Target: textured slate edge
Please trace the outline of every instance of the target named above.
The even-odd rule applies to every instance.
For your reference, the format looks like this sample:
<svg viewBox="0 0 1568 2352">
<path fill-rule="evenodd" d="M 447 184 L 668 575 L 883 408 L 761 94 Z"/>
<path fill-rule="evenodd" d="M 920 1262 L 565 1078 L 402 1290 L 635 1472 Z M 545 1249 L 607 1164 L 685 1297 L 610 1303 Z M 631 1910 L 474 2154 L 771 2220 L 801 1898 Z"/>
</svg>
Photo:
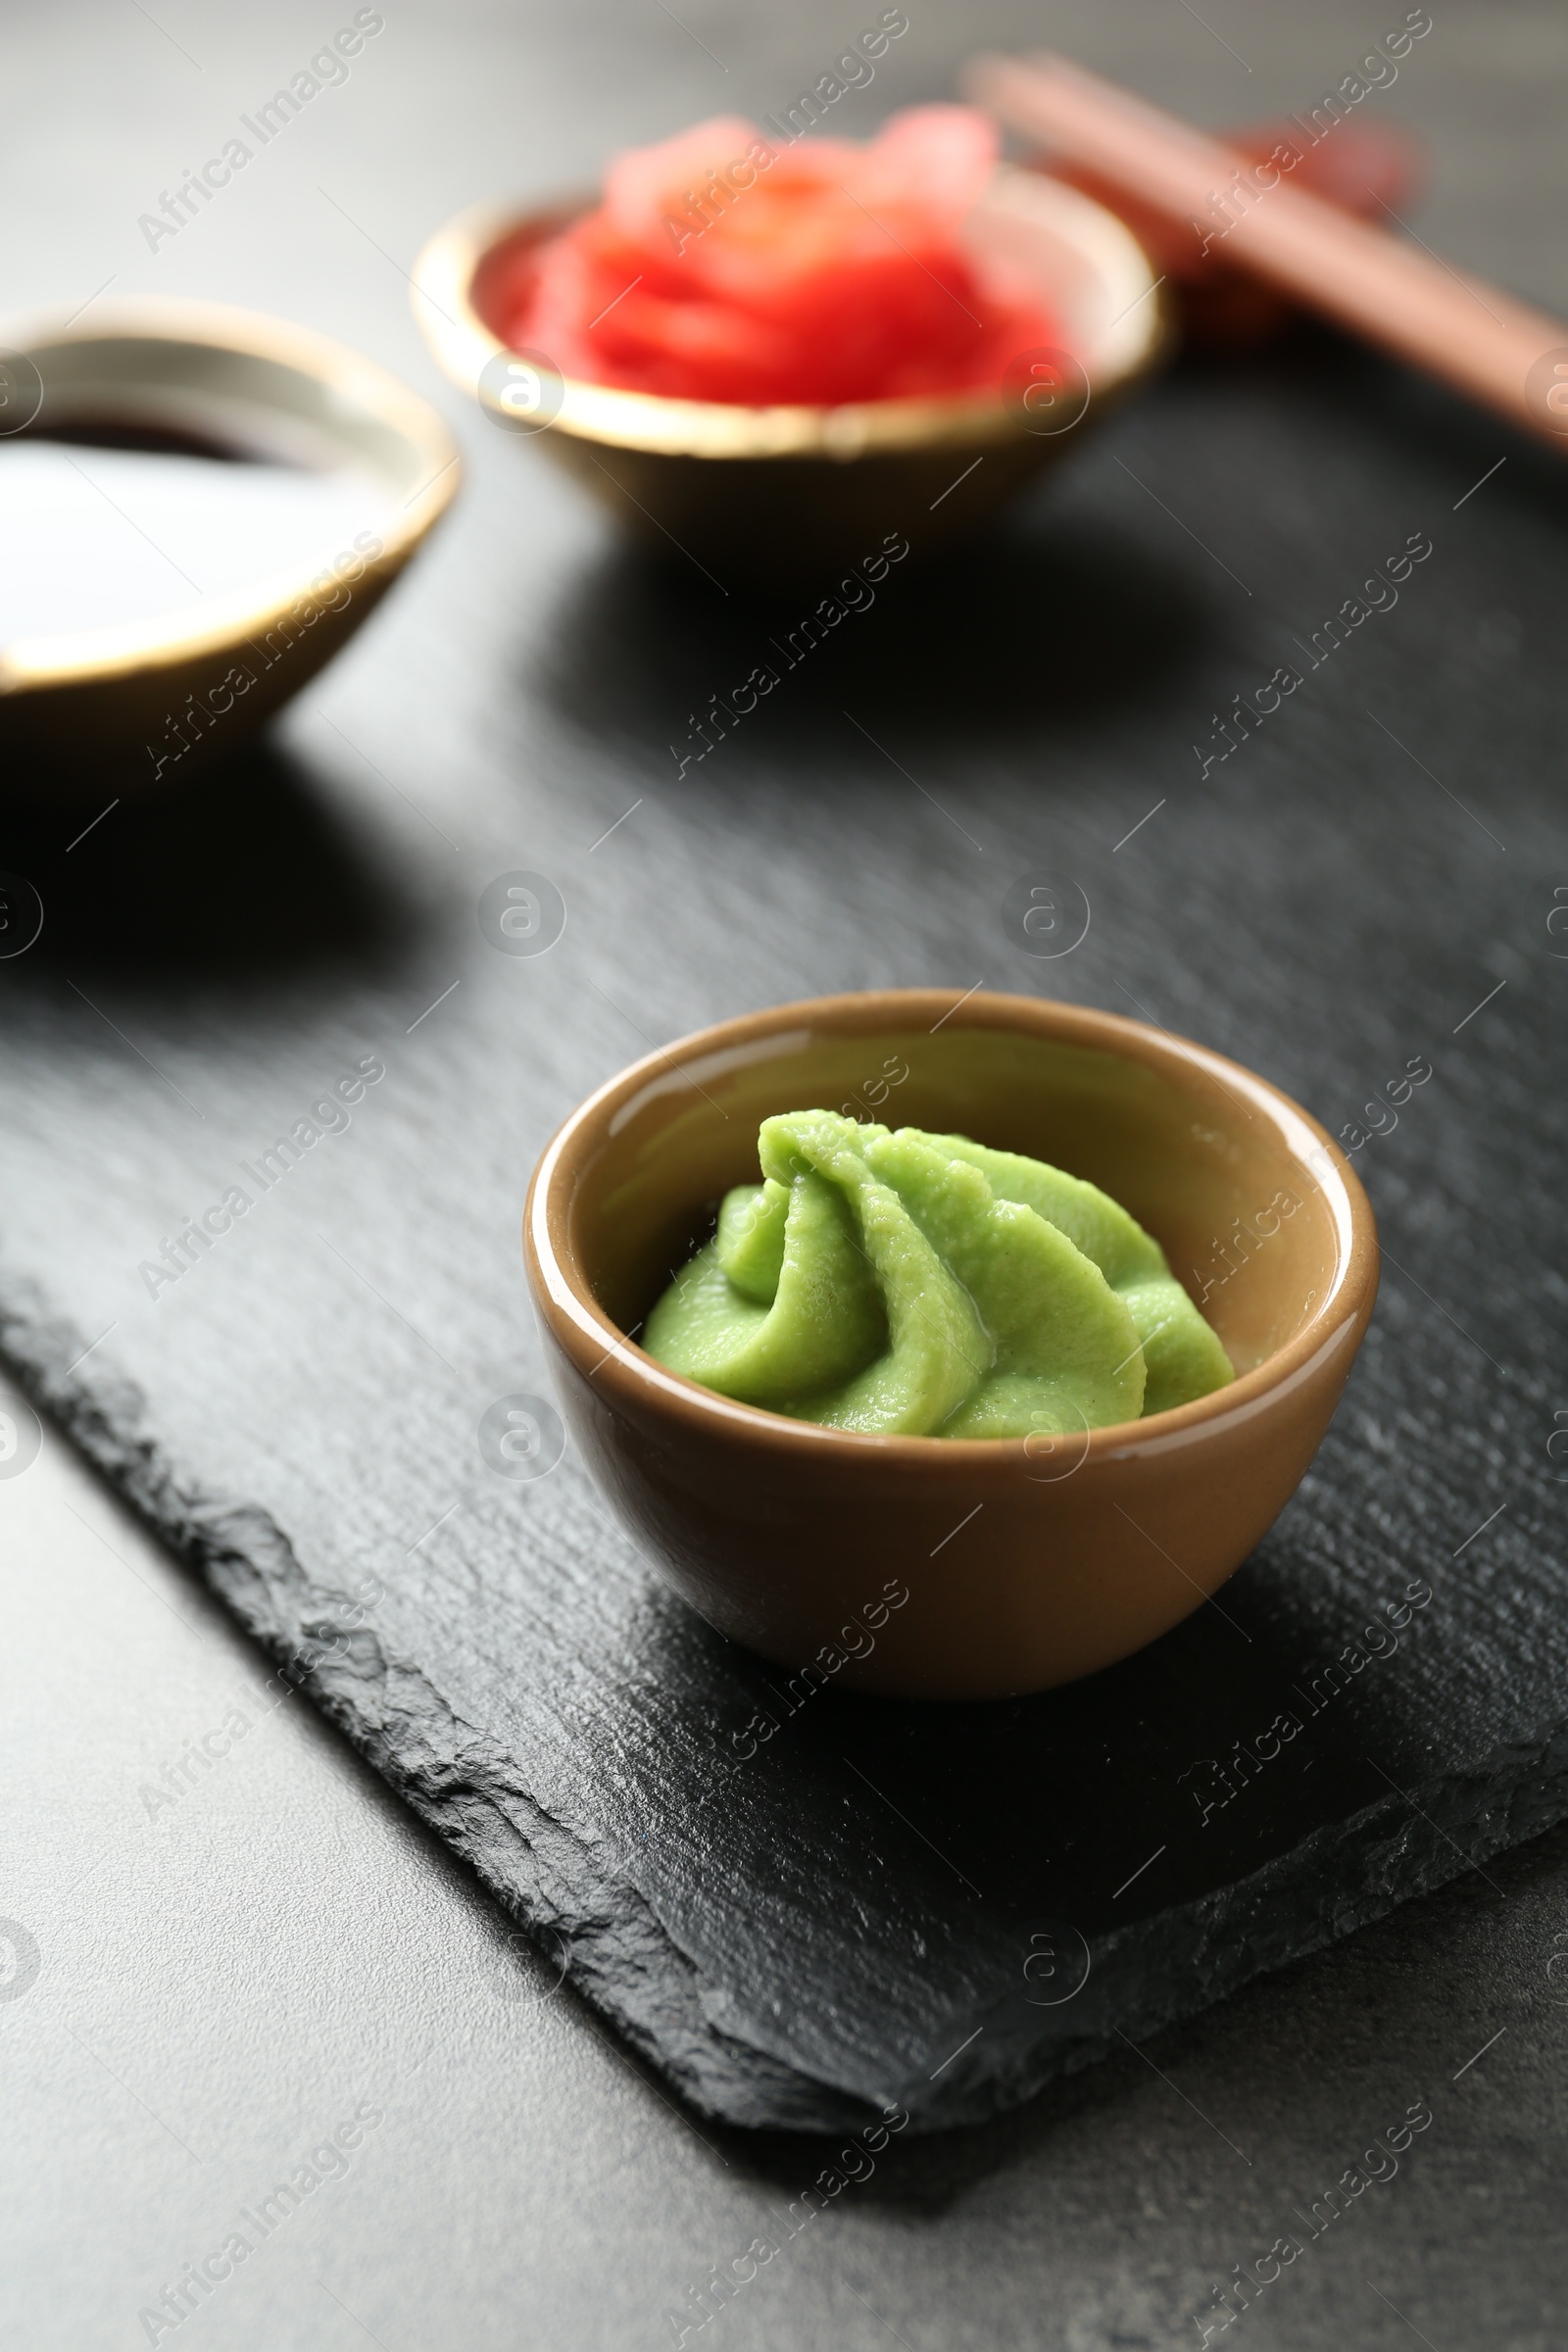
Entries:
<svg viewBox="0 0 1568 2352">
<path fill-rule="evenodd" d="M 612 1877 L 576 1834 L 547 1813 L 518 1782 L 511 1758 L 454 1711 L 417 1667 L 388 1654 L 377 1636 L 361 1626 L 348 1634 L 343 1653 L 291 1677 L 406 1801 L 467 1862 L 505 1909 L 537 1938 L 557 1936 L 566 1944 L 565 1975 L 703 2113 L 755 2128 L 818 2129 L 869 2122 L 876 2110 L 718 2033 L 701 2009 L 698 1973 L 634 1887 Z M 354 1611 L 348 1595 L 312 1583 L 276 1521 L 258 1505 L 213 1497 L 179 1477 L 157 1443 L 141 1434 L 145 1402 L 134 1382 L 110 1370 L 66 1376 L 85 1343 L 67 1321 L 52 1314 L 30 1279 L 0 1279 L 0 1354 L 25 1390 L 180 1559 L 207 1582 L 265 1649 L 283 1662 Z M 672 2039 L 668 2018 L 677 2001 L 680 2021 Z M 657 2031 L 650 2013 L 656 2000 L 663 2018 Z"/>
<path fill-rule="evenodd" d="M 1257 1976 L 1302 1958 L 1568 1817 L 1568 1718 L 1537 1745 L 1507 1745 L 1468 1771 L 1438 1777 L 1317 1832 L 1245 1879 L 1099 1940 L 1080 1999 L 1049 2037 L 1026 2019 L 1015 1987 L 971 2014 L 989 2029 L 942 2079 L 940 2091 L 918 2077 L 902 2093 L 916 2130 L 982 2122 L 1139 2037 L 1213 2004 Z M 565 1942 L 564 1974 L 699 2110 L 720 2122 L 751 2128 L 841 2132 L 873 2120 L 867 2101 L 717 2029 L 704 2008 L 705 1981 L 645 1898 L 519 1783 L 512 1758 L 455 1712 L 423 1674 L 361 1626 L 348 1634 L 341 1653 L 292 1676 L 383 1778 L 470 1866 L 506 1911 L 534 1936 Z M 185 1564 L 201 1575 L 265 1648 L 285 1661 L 352 1611 L 348 1595 L 311 1582 L 284 1533 L 261 1506 L 210 1495 L 178 1476 L 158 1443 L 142 1434 L 144 1399 L 133 1382 L 106 1368 L 71 1375 L 84 1344 L 28 1278 L 0 1279 L 0 1353 L 34 1399 Z"/>
<path fill-rule="evenodd" d="M 975 2017 L 995 2026 L 974 2048 L 992 2047 L 989 2063 L 956 2062 L 953 2086 L 938 2110 L 913 2113 L 919 2085 L 903 2093 L 917 2129 L 980 2123 L 1164 2027 L 1191 2018 L 1260 1976 L 1291 1965 L 1454 1880 L 1568 1818 L 1568 1726 L 1565 1722 L 1540 1745 L 1503 1747 L 1472 1770 L 1418 1784 L 1407 1798 L 1392 1793 L 1345 1822 L 1328 1825 L 1248 1877 L 1096 1943 L 1091 1981 L 1099 1992 L 1076 2005 L 1073 2032 L 1047 2044 L 1007 2048 L 1007 2010 L 1017 2013 L 1016 1997 Z M 1460 1840 L 1479 1826 L 1481 1833 L 1467 1849 Z"/>
</svg>

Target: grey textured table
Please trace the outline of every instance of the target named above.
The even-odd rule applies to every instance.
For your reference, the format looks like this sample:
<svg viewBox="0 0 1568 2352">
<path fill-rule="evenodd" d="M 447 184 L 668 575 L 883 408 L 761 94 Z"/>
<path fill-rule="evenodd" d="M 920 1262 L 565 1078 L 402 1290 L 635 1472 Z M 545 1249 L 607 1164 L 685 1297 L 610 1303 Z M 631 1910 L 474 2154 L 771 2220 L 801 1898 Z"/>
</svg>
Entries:
<svg viewBox="0 0 1568 2352">
<path fill-rule="evenodd" d="M 890 2149 L 821 2219 L 790 2235 L 789 2210 L 833 2149 L 719 2134 L 677 2115 L 420 1830 L 200 1594 L 51 1439 L 25 1473 L 2 1483 L 6 1812 L 0 2012 L 6 2090 L 4 2306 L 22 2342 L 72 2347 L 147 2341 L 137 2316 L 321 2148 L 319 2180 L 176 2331 L 226 2346 L 673 2342 L 666 2315 L 760 2235 L 782 2247 L 710 2326 L 728 2342 L 1100 2345 L 1197 2342 L 1216 2285 L 1258 2259 L 1416 2101 L 1433 2122 L 1238 2324 L 1261 2344 L 1559 2344 L 1560 2060 L 1568 1987 L 1568 1837 L 1560 1832 L 989 2130 Z M 773 108 L 856 27 L 829 12 L 681 14 L 723 67 L 660 10 L 528 25 L 474 12 L 389 12 L 386 35 L 221 211 L 149 257 L 135 218 L 229 119 L 316 50 L 332 26 L 299 10 L 243 25 L 161 6 L 156 15 L 82 9 L 13 36 L 12 205 L 33 231 L 7 288 L 16 303 L 86 301 L 95 291 L 217 293 L 310 318 L 433 388 L 397 273 L 433 220 L 477 193 L 580 180 L 602 148 L 721 107 Z M 1568 297 L 1546 174 L 1568 41 L 1544 9 L 1446 11 L 1385 105 L 1432 132 L 1443 164 L 1420 226 L 1446 251 L 1562 310 Z M 961 45 L 1051 37 L 1202 118 L 1299 104 L 1345 73 L 1384 20 L 1349 11 L 1114 9 L 914 19 L 863 109 L 943 92 Z M 415 630 L 420 598 L 464 593 L 462 515 L 390 624 Z M 462 417 L 476 489 L 504 483 L 517 454 Z M 356 652 L 321 698 L 354 729 Z M 453 758 L 483 756 L 482 716 Z M 290 720 L 319 758 L 319 720 Z M 563 489 L 562 531 L 582 527 Z"/>
</svg>

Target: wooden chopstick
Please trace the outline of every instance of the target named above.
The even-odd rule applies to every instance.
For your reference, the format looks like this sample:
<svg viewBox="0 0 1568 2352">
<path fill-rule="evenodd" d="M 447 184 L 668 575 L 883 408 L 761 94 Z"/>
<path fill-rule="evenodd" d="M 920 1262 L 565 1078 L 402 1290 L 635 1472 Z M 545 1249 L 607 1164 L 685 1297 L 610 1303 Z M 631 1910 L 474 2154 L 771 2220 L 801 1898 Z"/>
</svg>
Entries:
<svg viewBox="0 0 1568 2352">
<path fill-rule="evenodd" d="M 1281 175 L 1264 186 L 1224 144 L 1064 59 L 1046 54 L 1025 60 L 983 55 L 965 72 L 966 94 L 1000 119 L 1181 225 L 1196 224 L 1198 239 L 1220 227 L 1225 258 L 1362 337 L 1452 385 L 1517 424 L 1568 448 L 1568 325 L 1448 264 L 1424 248 L 1341 211 Z M 1226 213 L 1218 203 L 1240 185 Z"/>
</svg>

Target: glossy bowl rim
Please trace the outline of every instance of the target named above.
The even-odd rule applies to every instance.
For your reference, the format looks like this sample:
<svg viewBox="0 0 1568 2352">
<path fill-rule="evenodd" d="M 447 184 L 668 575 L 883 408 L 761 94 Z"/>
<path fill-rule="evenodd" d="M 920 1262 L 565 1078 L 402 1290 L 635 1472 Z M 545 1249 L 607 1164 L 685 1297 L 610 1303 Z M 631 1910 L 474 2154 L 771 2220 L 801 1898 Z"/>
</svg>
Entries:
<svg viewBox="0 0 1568 2352">
<path fill-rule="evenodd" d="M 654 1082 L 710 1053 L 725 1053 L 781 1030 L 835 1024 L 877 1007 L 876 1019 L 856 1026 L 896 1026 L 903 1015 L 957 1020 L 958 1027 L 1006 1028 L 1109 1052 L 1167 1070 L 1198 1070 L 1260 1109 L 1329 1201 L 1339 1243 L 1334 1279 L 1294 1339 L 1225 1388 L 1178 1408 L 1089 1431 L 1083 1462 L 1126 1459 L 1168 1450 L 1258 1415 L 1364 1328 L 1376 1297 L 1381 1259 L 1372 1205 L 1346 1154 L 1312 1115 L 1268 1080 L 1195 1041 L 1111 1012 L 1055 1000 L 981 991 L 956 1001 L 952 990 L 928 987 L 853 992 L 778 1004 L 690 1033 L 629 1065 L 600 1086 L 564 1120 L 545 1147 L 530 1181 L 523 1210 L 523 1254 L 542 1310 L 568 1356 L 598 1350 L 593 1370 L 623 1402 L 671 1412 L 697 1434 L 819 1457 L 820 1461 L 921 1472 L 1019 1468 L 1030 1462 L 1029 1439 L 957 1440 L 831 1430 L 728 1398 L 661 1365 L 612 1322 L 555 1247 L 570 1204 L 560 1186 L 575 1172 L 574 1147 L 589 1129 Z M 982 1021 L 957 1017 L 972 1004 L 1005 1016 Z"/>
<path fill-rule="evenodd" d="M 89 321 L 42 310 L 0 322 L 5 348 L 25 356 L 31 351 L 99 344 L 163 344 L 270 363 L 315 380 L 336 399 L 369 414 L 421 451 L 429 476 L 412 498 L 385 517 L 381 554 L 367 561 L 365 573 L 395 577 L 450 506 L 462 478 L 458 448 L 436 411 L 389 370 L 336 339 L 270 314 L 197 298 L 164 297 L 108 304 Z M 269 573 L 252 585 L 138 622 L 15 638 L 0 646 L 0 693 L 51 692 L 181 666 L 194 658 L 220 659 L 281 623 L 319 573 Z"/>
<path fill-rule="evenodd" d="M 682 399 L 610 386 L 563 374 L 564 406 L 544 430 L 645 453 L 715 460 L 814 457 L 842 462 L 866 455 L 1034 440 L 998 393 L 976 392 L 847 404 L 758 407 Z M 420 251 L 411 276 L 414 311 L 428 345 L 449 380 L 490 409 L 478 380 L 487 362 L 512 351 L 477 313 L 470 293 L 479 267 L 499 245 L 525 229 L 564 223 L 598 200 L 580 194 L 522 205 L 493 199 L 466 208 L 436 231 Z M 1093 237 L 1126 268 L 1131 298 L 1114 325 L 1125 329 L 1126 359 L 1090 376 L 1092 395 L 1106 401 L 1152 370 L 1170 335 L 1167 315 L 1157 296 L 1159 283 L 1142 246 L 1114 213 L 1068 183 L 1008 166 L 1004 168 L 1047 187 L 1064 221 L 1078 221 L 1082 241 Z"/>
</svg>

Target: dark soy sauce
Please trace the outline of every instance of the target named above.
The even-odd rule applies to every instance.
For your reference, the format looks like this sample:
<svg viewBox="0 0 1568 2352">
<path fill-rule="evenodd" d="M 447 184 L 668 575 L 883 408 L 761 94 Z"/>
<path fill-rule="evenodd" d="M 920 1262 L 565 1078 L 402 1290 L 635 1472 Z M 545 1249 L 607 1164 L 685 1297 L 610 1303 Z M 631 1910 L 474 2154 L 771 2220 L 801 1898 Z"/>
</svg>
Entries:
<svg viewBox="0 0 1568 2352">
<path fill-rule="evenodd" d="M 0 440 L 0 643 L 143 623 L 178 613 L 200 627 L 203 606 L 285 574 L 314 575 L 354 552 L 355 536 L 384 528 L 388 494 L 375 478 L 348 467 L 320 470 L 261 459 L 187 435 L 96 423 L 88 429 L 28 430 Z"/>
</svg>

